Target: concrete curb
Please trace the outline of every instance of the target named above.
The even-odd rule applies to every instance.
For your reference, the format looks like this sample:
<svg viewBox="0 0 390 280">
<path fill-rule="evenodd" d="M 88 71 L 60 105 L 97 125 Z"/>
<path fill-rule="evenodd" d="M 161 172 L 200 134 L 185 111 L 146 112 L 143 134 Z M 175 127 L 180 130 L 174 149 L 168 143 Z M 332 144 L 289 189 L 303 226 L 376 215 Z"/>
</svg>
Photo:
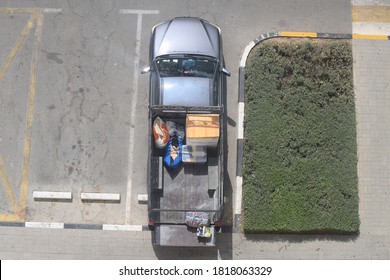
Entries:
<svg viewBox="0 0 390 280">
<path fill-rule="evenodd" d="M 246 61 L 251 50 L 260 43 L 268 39 L 283 37 L 292 38 L 306 38 L 329 39 L 352 39 L 375 40 L 390 40 L 390 35 L 357 34 L 322 33 L 312 32 L 300 32 L 281 31 L 277 32 L 271 32 L 262 34 L 249 43 L 244 49 L 239 65 L 238 98 L 238 126 L 237 149 L 236 187 L 236 194 L 234 208 L 234 221 L 235 219 L 234 228 L 240 228 L 241 213 L 242 193 L 243 177 L 242 179 L 243 160 L 244 138 L 244 124 L 245 102 L 245 73 Z"/>
<path fill-rule="evenodd" d="M 106 202 L 119 203 L 121 199 L 120 194 L 118 193 L 81 193 L 80 197 L 82 202 Z"/>
<path fill-rule="evenodd" d="M 72 193 L 70 192 L 61 192 L 43 191 L 34 191 L 33 193 L 33 197 L 34 201 L 72 201 Z"/>
<path fill-rule="evenodd" d="M 43 222 L 0 222 L 0 226 L 5 227 L 24 227 L 29 228 L 52 229 L 85 229 L 94 230 L 117 231 L 133 231 L 137 232 L 146 231 L 150 231 L 148 226 L 138 225 L 127 225 L 105 224 L 81 224 L 65 223 Z"/>
<path fill-rule="evenodd" d="M 34 201 L 55 202 L 72 202 L 73 198 L 72 192 L 47 191 L 33 191 L 33 197 Z M 80 195 L 81 202 L 92 203 L 120 203 L 121 199 L 120 193 L 90 193 L 82 192 Z"/>
<path fill-rule="evenodd" d="M 0 227 L 12 227 L 27 228 L 46 229 L 51 230 L 55 229 L 66 230 L 73 230 L 71 229 L 80 230 L 95 230 L 123 232 L 149 232 L 151 231 L 147 225 L 135 225 L 113 224 L 79 224 L 67 223 L 45 222 L 0 222 Z M 237 233 L 240 232 L 230 226 L 223 226 L 219 234 L 230 233 Z"/>
</svg>

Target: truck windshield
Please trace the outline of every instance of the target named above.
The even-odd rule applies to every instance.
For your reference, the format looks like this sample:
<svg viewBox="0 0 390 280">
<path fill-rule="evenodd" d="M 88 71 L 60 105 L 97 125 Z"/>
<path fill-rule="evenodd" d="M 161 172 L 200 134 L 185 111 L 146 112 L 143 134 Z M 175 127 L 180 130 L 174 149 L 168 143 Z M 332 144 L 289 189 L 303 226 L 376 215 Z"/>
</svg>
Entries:
<svg viewBox="0 0 390 280">
<path fill-rule="evenodd" d="M 157 68 L 161 77 L 178 77 L 185 76 L 194 77 L 213 78 L 216 67 L 216 61 L 211 58 L 207 57 L 201 57 L 195 56 L 193 57 L 165 57 L 157 59 L 156 62 Z"/>
</svg>

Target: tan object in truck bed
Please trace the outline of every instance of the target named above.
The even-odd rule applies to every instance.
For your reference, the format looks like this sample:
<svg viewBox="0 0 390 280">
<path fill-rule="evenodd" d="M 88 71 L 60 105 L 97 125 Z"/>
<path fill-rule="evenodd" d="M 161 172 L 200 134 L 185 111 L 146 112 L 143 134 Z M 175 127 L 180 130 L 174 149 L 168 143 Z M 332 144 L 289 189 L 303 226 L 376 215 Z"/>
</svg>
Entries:
<svg viewBox="0 0 390 280">
<path fill-rule="evenodd" d="M 187 145 L 198 146 L 216 147 L 218 143 L 220 130 L 219 125 L 219 114 L 188 114 L 186 118 L 186 139 Z"/>
</svg>

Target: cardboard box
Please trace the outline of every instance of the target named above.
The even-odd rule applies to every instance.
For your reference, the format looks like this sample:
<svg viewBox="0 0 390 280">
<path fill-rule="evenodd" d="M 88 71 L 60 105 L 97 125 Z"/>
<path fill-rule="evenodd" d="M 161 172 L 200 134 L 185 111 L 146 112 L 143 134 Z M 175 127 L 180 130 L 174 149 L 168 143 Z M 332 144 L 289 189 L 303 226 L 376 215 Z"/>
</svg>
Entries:
<svg viewBox="0 0 390 280">
<path fill-rule="evenodd" d="M 205 146 L 193 146 L 183 145 L 182 148 L 182 161 L 186 163 L 206 163 L 207 161 L 207 147 Z"/>
<path fill-rule="evenodd" d="M 186 144 L 192 146 L 204 146 L 213 148 L 218 145 L 220 129 L 219 122 L 219 114 L 188 114 L 186 118 Z"/>
</svg>

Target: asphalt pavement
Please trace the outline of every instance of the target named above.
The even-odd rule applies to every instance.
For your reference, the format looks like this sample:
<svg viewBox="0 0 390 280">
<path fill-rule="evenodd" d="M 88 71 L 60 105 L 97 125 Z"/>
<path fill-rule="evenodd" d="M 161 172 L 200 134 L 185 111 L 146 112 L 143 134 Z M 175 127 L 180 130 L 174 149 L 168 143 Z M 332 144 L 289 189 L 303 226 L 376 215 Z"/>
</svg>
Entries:
<svg viewBox="0 0 390 280">
<path fill-rule="evenodd" d="M 215 249 L 201 249 L 187 250 L 154 248 L 151 243 L 151 233 L 142 227 L 146 222 L 146 206 L 137 202 L 137 195 L 146 192 L 145 132 L 148 79 L 137 73 L 147 62 L 147 47 L 150 29 L 154 24 L 177 15 L 201 16 L 220 26 L 223 34 L 226 65 L 232 74 L 228 81 L 228 127 L 227 224 L 233 224 L 233 211 L 237 189 L 236 180 L 236 152 L 239 116 L 237 102 L 239 64 L 245 48 L 253 39 L 264 33 L 279 31 L 297 31 L 351 34 L 360 32 L 359 25 L 378 30 L 368 22 L 354 22 L 351 1 L 246 1 L 242 3 L 234 1 L 179 1 L 152 1 L 98 1 L 83 4 L 72 1 L 36 1 L 34 9 L 29 1 L 0 2 L 0 27 L 1 37 L 10 39 L 0 42 L 0 52 L 3 75 L 0 80 L 1 92 L 17 92 L 17 99 L 7 93 L 1 100 L 1 122 L 0 149 L 0 196 L 1 202 L 0 259 L 390 259 L 389 186 L 390 182 L 388 157 L 390 140 L 387 125 L 389 102 L 387 95 L 390 72 L 390 41 L 376 38 L 353 39 L 354 71 L 358 130 L 359 186 L 361 229 L 357 236 L 250 235 L 227 232 L 221 234 Z M 121 195 L 120 203 L 85 203 L 79 199 L 82 192 L 116 193 Z M 52 190 L 72 193 L 72 201 L 35 201 L 31 195 L 34 190 Z M 385 32 L 386 25 L 382 21 L 381 32 Z M 35 7 L 46 8 L 38 14 Z M 113 224 L 124 226 L 115 228 L 106 227 Z M 20 7 L 28 8 L 20 14 Z"/>
<path fill-rule="evenodd" d="M 388 79 L 390 71 L 390 41 L 362 40 L 353 40 L 354 71 L 358 127 L 359 187 L 361 225 L 359 234 L 355 236 L 315 235 L 244 235 L 240 233 L 221 233 L 216 249 L 203 249 L 187 250 L 154 248 L 151 243 L 151 233 L 147 231 L 110 231 L 79 229 L 47 229 L 1 226 L 0 231 L 0 259 L 386 259 L 390 259 L 390 219 L 388 214 L 390 210 L 389 200 L 390 168 L 388 159 L 390 158 L 390 135 L 388 131 L 390 100 L 388 96 Z"/>
</svg>

